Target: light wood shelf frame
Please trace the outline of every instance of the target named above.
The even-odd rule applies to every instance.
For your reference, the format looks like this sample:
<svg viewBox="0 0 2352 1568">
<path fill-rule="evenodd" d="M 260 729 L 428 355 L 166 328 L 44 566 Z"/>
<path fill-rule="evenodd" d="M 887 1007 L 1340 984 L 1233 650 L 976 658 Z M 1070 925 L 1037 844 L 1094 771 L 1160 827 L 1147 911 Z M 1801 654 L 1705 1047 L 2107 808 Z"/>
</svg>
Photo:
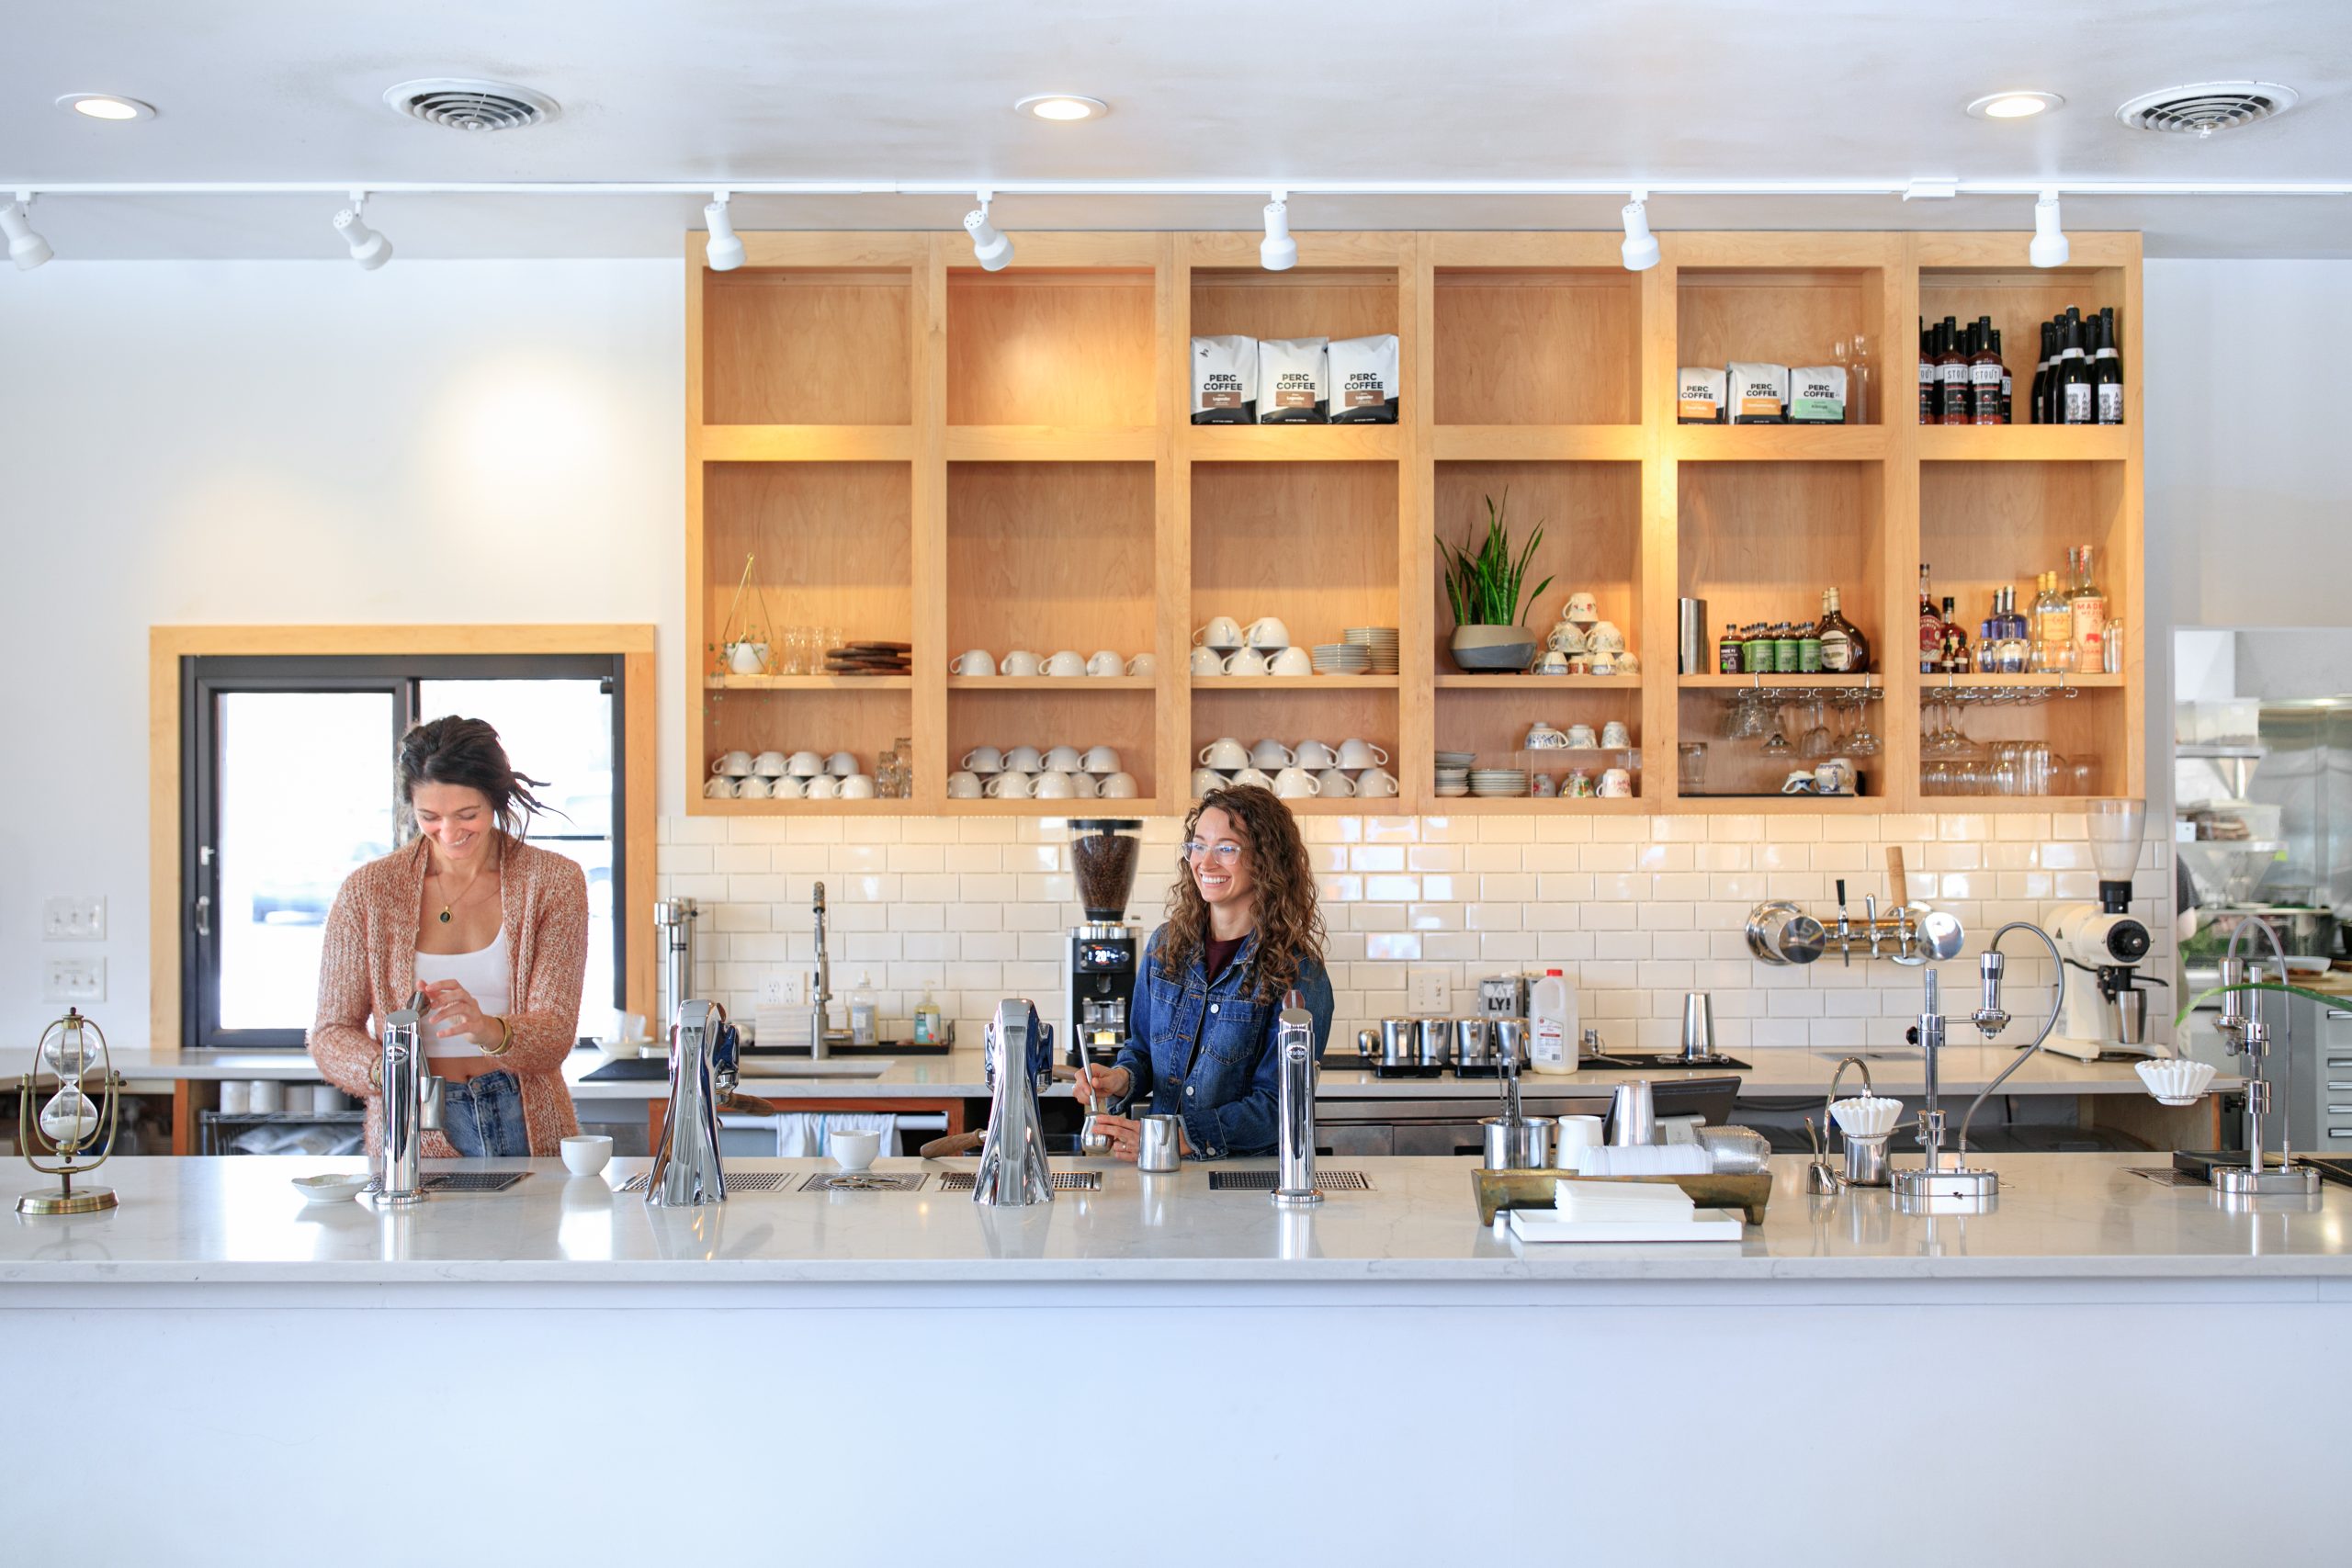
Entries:
<svg viewBox="0 0 2352 1568">
<path fill-rule="evenodd" d="M 2103 788 L 2140 794 L 2146 777 L 2141 238 L 2132 232 L 2073 234 L 2071 265 L 2052 275 L 2032 270 L 2021 233 L 1667 233 L 1647 272 L 1623 275 L 1613 232 L 1302 232 L 1297 269 L 1265 275 L 1253 232 L 1021 233 L 1013 268 L 979 273 L 961 234 L 746 233 L 747 270 L 806 274 L 819 287 L 870 288 L 886 276 L 903 298 L 904 383 L 864 361 L 819 414 L 873 409 L 908 412 L 906 423 L 705 423 L 712 361 L 731 346 L 706 341 L 709 290 L 744 289 L 745 276 L 707 272 L 700 234 L 686 238 L 688 811 L 716 815 L 876 812 L 1068 815 L 1070 803 L 948 800 L 944 792 L 951 705 L 1030 692 L 1057 713 L 1083 696 L 1151 694 L 1152 794 L 1119 807 L 1141 814 L 1182 812 L 1196 744 L 1195 697 L 1228 719 L 1238 693 L 1265 697 L 1264 733 L 1281 736 L 1300 712 L 1376 713 L 1385 721 L 1392 692 L 1400 795 L 1392 801 L 1306 801 L 1308 811 L 1827 814 L 1949 808 L 1918 786 L 1920 697 L 1942 678 L 1918 675 L 1906 655 L 1924 526 L 1951 526 L 1949 508 L 1991 506 L 2021 483 L 2065 492 L 2025 474 L 1984 475 L 1986 502 L 1964 473 L 1932 478 L 1945 513 L 1923 525 L 1926 464 L 2099 465 L 2101 573 L 2125 621 L 2124 671 L 2065 678 L 2091 703 L 2055 731 L 2120 761 Z M 1809 471 L 1865 498 L 1870 579 L 1849 610 L 1876 640 L 1871 684 L 1883 692 L 1871 795 L 1851 799 L 1679 795 L 1672 764 L 1683 721 L 1722 692 L 1757 683 L 1755 676 L 1677 675 L 1670 670 L 1688 487 L 1737 486 L 1713 465 L 1812 464 L 1789 470 L 1800 491 Z M 950 464 L 1150 464 L 1155 676 L 1080 680 L 948 677 Z M 913 674 L 903 678 L 740 677 L 712 675 L 705 648 L 711 578 L 739 563 L 706 560 L 706 464 L 899 464 L 907 472 Z M 1392 549 L 1401 671 L 1396 677 L 1193 678 L 1187 662 L 1193 614 L 1196 465 L 1383 465 L 1394 469 L 1396 525 L 1366 525 L 1363 545 L 1382 564 Z M 1442 652 L 1433 532 L 1440 525 L 1441 466 L 1623 465 L 1636 471 L 1629 642 L 1645 661 L 1643 678 L 1471 676 L 1453 672 Z M 1921 427 L 1911 421 L 1910 345 L 1922 311 L 1992 293 L 2018 321 L 2058 292 L 2117 306 L 2122 333 L 2127 423 L 2087 429 Z M 912 800 L 898 802 L 710 802 L 700 797 L 707 694 L 840 703 L 859 684 L 904 708 L 920 761 Z M 1327 332 L 1391 329 L 1401 344 L 1402 420 L 1394 426 L 1192 426 L 1188 340 L 1195 331 Z M 1760 340 L 1809 344 L 1824 322 L 1873 333 L 1881 351 L 1872 422 L 1838 426 L 1683 427 L 1673 421 L 1686 301 L 1703 339 L 1736 331 L 1749 307 Z M 1635 717 L 1646 765 L 1634 800 L 1440 800 L 1426 770 L 1441 715 L 1498 714 L 1504 694 L 1525 693 L 1528 719 L 1575 717 L 1589 698 Z M 1088 366 L 1089 400 L 1065 390 L 966 391 L 959 406 L 950 366 L 1009 362 L 1009 346 L 949 339 L 955 322 L 1028 321 L 1049 345 L 1082 340 L 1084 322 L 1115 319 L 1109 364 Z M 1522 406 L 1508 400 L 1512 378 L 1544 374 L 1555 346 L 1600 333 L 1623 373 L 1600 391 L 1552 380 Z M 1965 810 L 2064 810 L 2065 797 L 1967 798 Z M 741 385 L 731 405 L 806 420 L 808 411 Z M 1524 408 L 1537 423 L 1437 423 L 1440 403 L 1481 421 Z M 2057 685 L 2056 677 L 1959 677 L 1960 686 Z M 1488 347 L 1448 361 L 1442 322 Z M 793 362 L 794 347 L 754 330 L 750 353 Z M 981 417 L 1054 418 L 1062 423 L 950 423 L 956 407 Z M 1851 677 L 1763 677 L 1764 686 L 1861 684 Z M 1574 581 L 1557 581 L 1529 618 L 1545 623 Z M 882 320 L 876 295 L 848 295 L 856 321 Z M 2020 553 L 2011 575 L 2020 581 L 2043 564 Z"/>
</svg>

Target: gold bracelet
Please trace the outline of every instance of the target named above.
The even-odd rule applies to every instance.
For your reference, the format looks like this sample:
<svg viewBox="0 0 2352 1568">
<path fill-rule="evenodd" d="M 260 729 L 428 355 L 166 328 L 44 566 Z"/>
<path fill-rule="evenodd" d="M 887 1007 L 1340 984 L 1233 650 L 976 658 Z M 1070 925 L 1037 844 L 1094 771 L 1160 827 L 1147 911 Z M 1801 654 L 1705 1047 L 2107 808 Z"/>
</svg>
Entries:
<svg viewBox="0 0 2352 1568">
<path fill-rule="evenodd" d="M 511 1050 L 513 1032 L 511 1021 L 503 1016 L 499 1019 L 502 1028 L 501 1039 L 495 1046 L 482 1048 L 487 1055 L 502 1056 Z"/>
</svg>

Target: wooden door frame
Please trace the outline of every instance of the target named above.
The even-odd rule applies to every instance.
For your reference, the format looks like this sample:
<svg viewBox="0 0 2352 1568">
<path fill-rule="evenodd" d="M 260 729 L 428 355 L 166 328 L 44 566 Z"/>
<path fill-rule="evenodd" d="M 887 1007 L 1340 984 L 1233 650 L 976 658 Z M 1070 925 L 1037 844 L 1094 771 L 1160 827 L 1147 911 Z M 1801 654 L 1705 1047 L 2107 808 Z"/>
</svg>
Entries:
<svg viewBox="0 0 2352 1568">
<path fill-rule="evenodd" d="M 656 882 L 657 824 L 654 656 L 657 628 L 650 624 L 448 625 L 156 626 L 150 627 L 149 690 L 150 853 L 150 1050 L 159 1055 L 177 1055 L 184 1036 L 181 952 L 181 660 L 193 657 L 606 655 L 623 659 L 625 756 L 619 760 L 625 804 L 619 836 L 625 886 L 636 904 L 647 905 Z M 655 959 L 651 931 L 616 908 L 623 934 L 624 987 L 629 1010 L 652 1013 Z"/>
</svg>

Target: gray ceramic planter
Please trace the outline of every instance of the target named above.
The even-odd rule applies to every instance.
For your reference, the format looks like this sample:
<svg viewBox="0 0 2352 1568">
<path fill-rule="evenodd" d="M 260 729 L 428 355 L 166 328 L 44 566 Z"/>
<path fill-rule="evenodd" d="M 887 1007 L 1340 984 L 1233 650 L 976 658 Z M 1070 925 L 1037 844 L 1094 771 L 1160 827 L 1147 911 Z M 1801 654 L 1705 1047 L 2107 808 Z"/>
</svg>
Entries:
<svg viewBox="0 0 2352 1568">
<path fill-rule="evenodd" d="M 1537 638 L 1521 626 L 1470 625 L 1459 626 L 1453 635 L 1449 648 L 1455 662 L 1464 672 L 1513 673 L 1523 671 L 1532 658 L 1537 647 Z"/>
</svg>

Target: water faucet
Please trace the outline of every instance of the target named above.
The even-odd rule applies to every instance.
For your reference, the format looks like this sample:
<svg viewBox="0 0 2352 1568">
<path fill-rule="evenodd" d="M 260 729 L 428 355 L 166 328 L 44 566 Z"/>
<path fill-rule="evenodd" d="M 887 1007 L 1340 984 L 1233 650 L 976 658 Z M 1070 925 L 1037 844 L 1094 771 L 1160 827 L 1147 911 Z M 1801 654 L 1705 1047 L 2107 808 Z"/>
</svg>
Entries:
<svg viewBox="0 0 2352 1568">
<path fill-rule="evenodd" d="M 423 1134 L 443 1129 L 444 1079 L 424 1070 L 426 1059 L 421 1045 L 421 1021 L 430 1009 L 424 992 L 417 990 L 406 1005 L 385 1020 L 381 1038 L 381 1085 L 384 1126 L 378 1184 L 371 1201 L 382 1207 L 407 1207 L 424 1201 L 420 1172 Z"/>
<path fill-rule="evenodd" d="M 816 964 L 810 986 L 811 1025 L 810 1030 L 812 1061 L 825 1059 L 828 1055 L 828 1033 L 831 992 L 830 985 L 830 966 L 826 933 L 827 899 L 824 884 L 820 881 L 814 884 L 812 904 L 814 921 Z"/>
<path fill-rule="evenodd" d="M 1870 954 L 1874 961 L 1879 957 L 1882 936 L 1876 912 L 1876 900 L 1874 895 L 1865 895 L 1865 917 L 1870 937 Z M 1932 981 L 1928 1001 L 1933 1008 Z"/>
<path fill-rule="evenodd" d="M 1323 1201 L 1315 1185 L 1316 1134 L 1314 1089 L 1313 1020 L 1295 989 L 1287 992 L 1276 1028 L 1279 1063 L 1278 1110 L 1278 1179 L 1272 1200 L 1278 1208 L 1307 1207 Z M 1517 1080 L 1516 1052 L 1504 1069 L 1515 1089 Z"/>
<path fill-rule="evenodd" d="M 644 1197 L 649 1205 L 687 1207 L 724 1202 L 727 1197 L 718 1142 L 718 1108 L 723 1092 L 718 1081 L 723 1072 L 731 1088 L 734 1066 L 729 1046 L 734 1032 L 725 1027 L 725 1010 L 714 1002 L 693 1000 L 680 1005 L 670 1066 L 668 1107 Z"/>
<path fill-rule="evenodd" d="M 1052 1201 L 1051 1178 L 1045 1154 L 1032 1055 L 1033 1043 L 1044 1038 L 1035 1008 L 1026 999 L 1010 998 L 1001 1001 L 986 1035 L 992 1103 L 973 1190 L 974 1202 L 985 1205 L 1024 1205 Z"/>
<path fill-rule="evenodd" d="M 1845 966 L 1851 967 L 1851 930 L 1849 910 L 1846 879 L 1838 878 L 1836 882 L 1836 892 L 1838 906 L 1838 917 L 1835 934 Z"/>
</svg>

